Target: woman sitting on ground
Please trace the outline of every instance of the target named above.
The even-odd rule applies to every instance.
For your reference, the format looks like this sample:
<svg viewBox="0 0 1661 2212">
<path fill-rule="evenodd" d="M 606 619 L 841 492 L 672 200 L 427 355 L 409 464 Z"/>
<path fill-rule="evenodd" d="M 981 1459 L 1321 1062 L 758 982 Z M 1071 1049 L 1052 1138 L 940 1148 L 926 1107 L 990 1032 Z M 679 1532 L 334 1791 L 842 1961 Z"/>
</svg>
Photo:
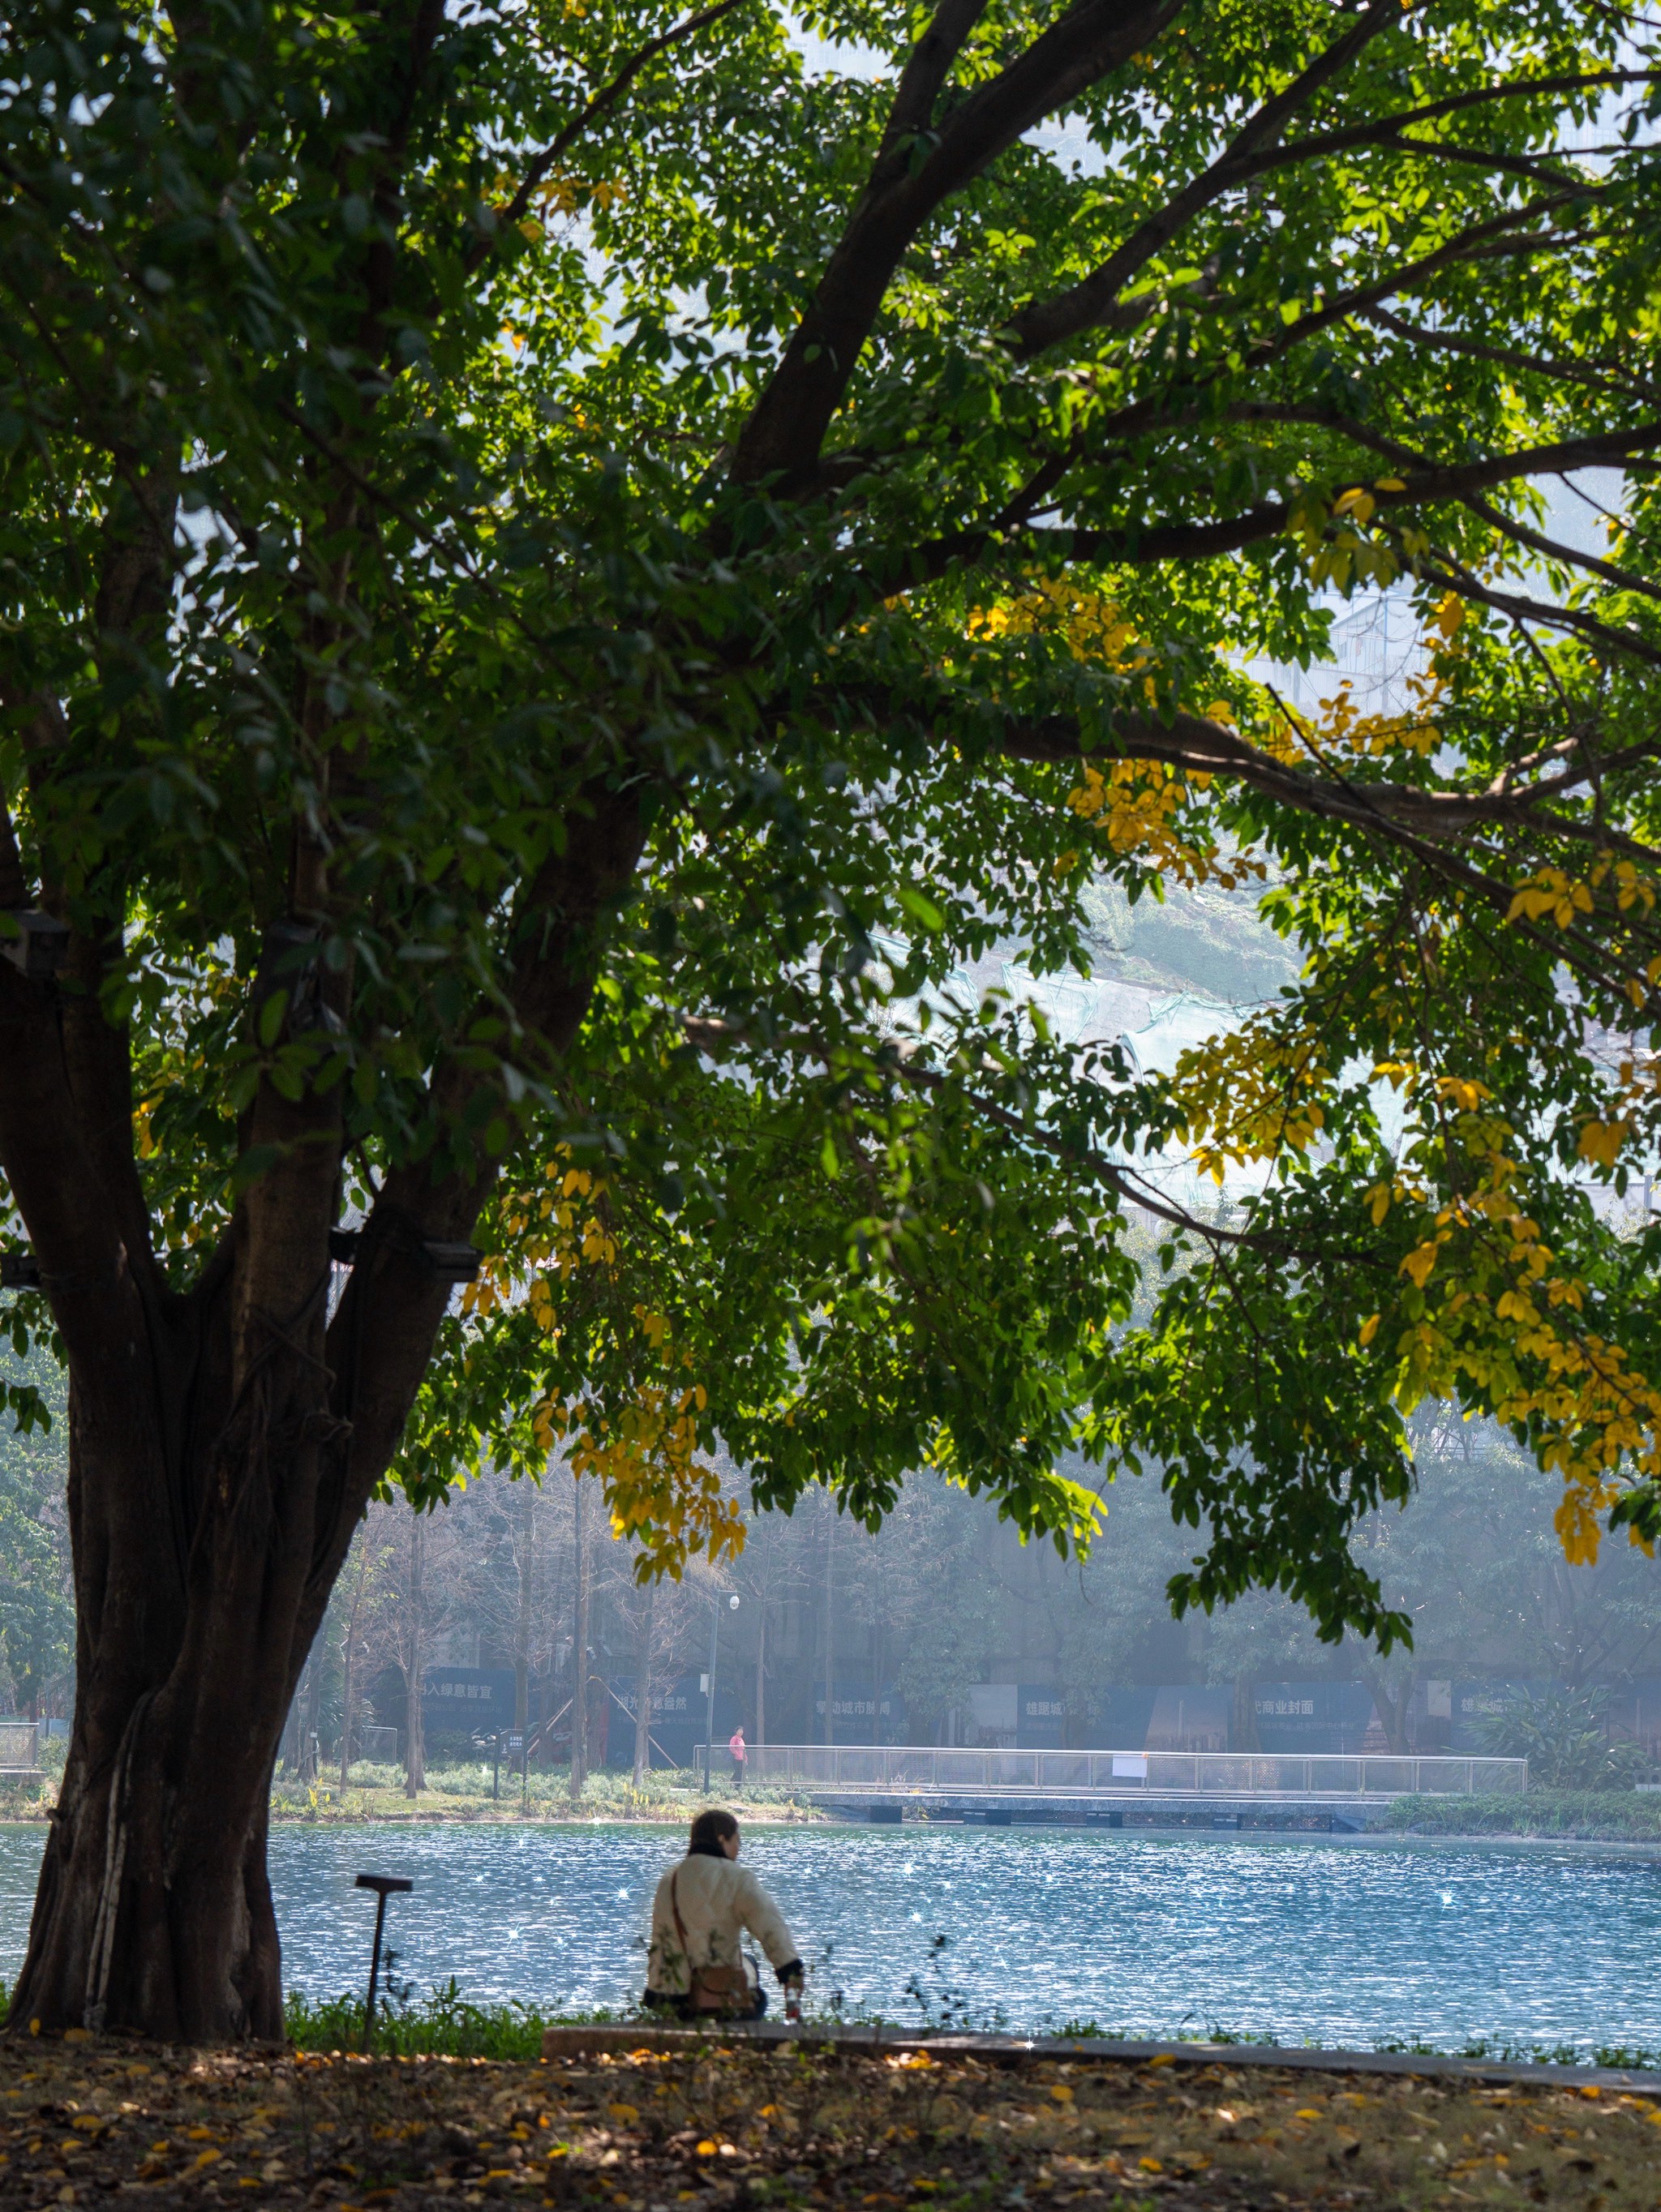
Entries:
<svg viewBox="0 0 1661 2212">
<path fill-rule="evenodd" d="M 758 1942 L 779 1978 L 788 2018 L 799 2018 L 804 1968 L 782 1917 L 754 1875 L 737 1864 L 740 1846 L 739 1826 L 729 1811 L 711 1808 L 692 1820 L 687 1856 L 661 1877 L 654 1894 L 645 2004 L 689 2018 L 712 2013 L 734 2018 L 759 2018 L 766 2012 L 767 1996 L 752 1976 L 740 1942 L 745 1929 Z"/>
</svg>

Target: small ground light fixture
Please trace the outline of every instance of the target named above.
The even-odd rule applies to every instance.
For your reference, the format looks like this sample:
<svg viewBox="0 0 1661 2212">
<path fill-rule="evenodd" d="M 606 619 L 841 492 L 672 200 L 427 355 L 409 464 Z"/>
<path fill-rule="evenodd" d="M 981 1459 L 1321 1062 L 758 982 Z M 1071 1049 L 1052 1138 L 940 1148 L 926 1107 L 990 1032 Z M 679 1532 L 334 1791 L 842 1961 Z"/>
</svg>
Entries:
<svg viewBox="0 0 1661 2212">
<path fill-rule="evenodd" d="M 413 1889 L 412 1879 L 362 1873 L 356 1877 L 355 1887 L 376 1893 L 377 1905 L 372 1951 L 372 1960 L 365 2015 L 363 2049 L 366 2054 L 372 2051 L 381 1948 L 387 1895 L 394 1893 L 407 1893 Z"/>
</svg>

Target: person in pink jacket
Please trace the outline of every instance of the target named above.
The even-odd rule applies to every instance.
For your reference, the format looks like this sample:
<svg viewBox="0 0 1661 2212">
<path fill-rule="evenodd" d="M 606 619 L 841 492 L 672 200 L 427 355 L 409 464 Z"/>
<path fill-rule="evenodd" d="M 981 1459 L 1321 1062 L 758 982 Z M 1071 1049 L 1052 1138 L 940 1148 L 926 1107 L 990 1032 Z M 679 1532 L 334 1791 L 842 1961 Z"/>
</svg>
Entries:
<svg viewBox="0 0 1661 2212">
<path fill-rule="evenodd" d="M 760 2018 L 768 2002 L 744 1953 L 742 1937 L 746 1931 L 760 1946 L 778 1977 L 789 2019 L 799 2019 L 804 1972 L 796 1945 L 776 1905 L 752 1874 L 737 1863 L 741 1845 L 738 1821 L 724 1808 L 709 1808 L 694 1817 L 686 1856 L 661 1877 L 654 1893 L 645 2005 L 691 2018 L 711 2014 L 733 2018 Z"/>
</svg>

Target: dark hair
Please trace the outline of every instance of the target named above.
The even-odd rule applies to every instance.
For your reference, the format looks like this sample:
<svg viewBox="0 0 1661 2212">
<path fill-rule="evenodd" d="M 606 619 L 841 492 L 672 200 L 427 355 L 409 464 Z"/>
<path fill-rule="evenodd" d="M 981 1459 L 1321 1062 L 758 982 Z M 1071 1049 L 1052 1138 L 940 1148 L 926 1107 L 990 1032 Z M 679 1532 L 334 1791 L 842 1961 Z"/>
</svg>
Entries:
<svg viewBox="0 0 1661 2212">
<path fill-rule="evenodd" d="M 733 1815 L 723 1808 L 704 1809 L 695 1816 L 691 1826 L 688 1855 L 726 1856 L 722 1847 L 726 1840 L 739 1833 L 739 1825 Z"/>
</svg>

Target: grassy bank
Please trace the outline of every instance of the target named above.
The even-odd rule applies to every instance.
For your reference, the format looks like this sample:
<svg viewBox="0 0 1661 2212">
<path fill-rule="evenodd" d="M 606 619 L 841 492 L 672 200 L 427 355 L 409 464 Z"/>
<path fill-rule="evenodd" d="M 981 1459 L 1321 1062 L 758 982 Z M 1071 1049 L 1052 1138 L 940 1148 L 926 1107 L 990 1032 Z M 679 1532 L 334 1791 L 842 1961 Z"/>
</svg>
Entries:
<svg viewBox="0 0 1661 2212">
<path fill-rule="evenodd" d="M 654 2025 L 652 2014 L 633 2011 L 565 2014 L 521 2003 L 475 2005 L 466 2002 L 453 1982 L 423 1998 L 382 2008 L 376 2030 L 376 2047 L 386 2055 L 520 2061 L 536 2058 L 545 2027 L 636 2021 Z M 1387 2053 L 1526 2063 L 1600 2066 L 1661 2073 L 1661 2051 L 1622 2045 L 1518 2044 L 1488 2038 L 1452 2047 L 1392 2039 L 1366 2046 Z M 292 1991 L 285 2006 L 285 2033 L 295 2050 L 315 2053 L 353 2051 L 362 2048 L 364 1994 L 359 1990 L 318 2004 Z M 1141 2040 L 1235 2045 L 1269 2044 L 1271 2037 L 1234 2032 L 1217 2022 L 1154 2029 L 1073 2019 L 1037 2022 L 1037 2033 L 1089 2040 Z M 934 2007 L 918 2006 L 893 2025 L 910 2033 L 972 2032 L 1001 2024 L 955 2013 L 946 2020 Z M 826 2012 L 815 2015 L 810 1993 L 808 2015 L 841 2023 L 846 2016 Z"/>
<path fill-rule="evenodd" d="M 627 1773 L 602 1771 L 589 1776 L 580 1800 L 570 1798 L 568 1769 L 535 1770 L 523 1784 L 518 1772 L 503 1771 L 493 1794 L 493 1767 L 487 1760 L 433 1765 L 428 1768 L 426 1788 L 413 1800 L 405 1796 L 401 1766 L 361 1762 L 353 1764 L 343 1790 L 337 1767 L 311 1784 L 280 1775 L 273 1783 L 270 1812 L 273 1823 L 344 1824 L 374 1820 L 404 1822 L 520 1820 L 683 1822 L 704 1801 L 699 1776 L 693 1771 L 654 1771 L 643 1790 L 636 1791 Z M 0 1780 L 0 1820 L 46 1820 L 56 1803 L 65 1747 L 57 1741 L 42 1747 L 46 1774 L 38 1783 Z M 756 1784 L 739 1799 L 726 1798 L 728 1778 L 718 1772 L 712 1778 L 712 1800 L 736 1803 L 753 1820 L 775 1823 L 815 1822 L 828 1817 L 782 1787 Z"/>
<path fill-rule="evenodd" d="M 1531 1790 L 1524 1795 L 1406 1797 L 1390 1806 L 1386 1826 L 1407 1832 L 1453 1836 L 1523 1836 L 1580 1840 L 1661 1842 L 1661 1796 L 1627 1790 L 1554 1791 Z"/>
<path fill-rule="evenodd" d="M 706 1801 L 696 1771 L 666 1770 L 651 1773 L 643 1790 L 636 1790 L 627 1772 L 603 1771 L 589 1775 L 579 1800 L 570 1797 L 568 1769 L 533 1770 L 527 1778 L 505 1770 L 499 1778 L 499 1794 L 493 1794 L 493 1768 L 487 1760 L 429 1766 L 426 1788 L 413 1800 L 405 1796 L 402 1767 L 356 1763 L 343 1791 L 337 1770 L 311 1784 L 281 1777 L 272 1785 L 271 1815 L 274 1821 L 332 1822 L 520 1820 L 681 1822 Z M 743 1800 L 727 1800 L 727 1778 L 715 1774 L 709 1799 L 740 1804 L 751 1819 L 777 1822 L 814 1821 L 824 1817 L 782 1788 L 757 1786 L 745 1791 Z"/>
</svg>

